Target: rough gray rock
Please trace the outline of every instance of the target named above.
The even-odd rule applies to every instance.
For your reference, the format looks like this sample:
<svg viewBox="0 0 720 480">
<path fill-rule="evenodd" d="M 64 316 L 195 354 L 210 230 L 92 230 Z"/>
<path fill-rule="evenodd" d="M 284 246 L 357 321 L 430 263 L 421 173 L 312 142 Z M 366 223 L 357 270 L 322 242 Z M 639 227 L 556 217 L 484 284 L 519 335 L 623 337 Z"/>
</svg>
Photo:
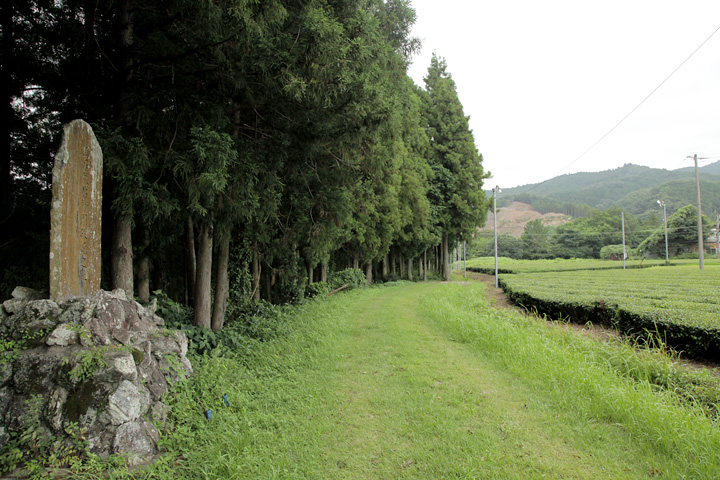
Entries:
<svg viewBox="0 0 720 480">
<path fill-rule="evenodd" d="M 27 287 L 18 286 L 14 288 L 11 294 L 12 298 L 20 300 L 26 302 L 48 298 L 47 294 Z"/>
<path fill-rule="evenodd" d="M 63 346 L 74 345 L 79 342 L 78 330 L 72 328 L 72 326 L 66 323 L 62 323 L 56 327 L 48 337 L 45 343 L 49 346 Z"/>
<path fill-rule="evenodd" d="M 162 399 L 172 384 L 192 374 L 192 368 L 186 357 L 187 340 L 183 332 L 165 331 L 163 319 L 134 301 L 126 299 L 123 291 L 112 292 L 100 291 L 91 296 L 68 299 L 57 304 L 28 289 L 17 289 L 17 298 L 4 302 L 0 318 L 0 337 L 13 340 L 23 348 L 4 353 L 0 362 L 0 448 L 8 442 L 11 433 L 25 431 L 24 422 L 33 415 L 32 404 L 39 401 L 42 428 L 50 435 L 61 437 L 74 421 L 83 429 L 92 452 L 104 457 L 114 453 L 124 454 L 132 465 L 142 464 L 157 454 L 158 431 L 150 421 L 163 421 L 168 410 Z"/>
<path fill-rule="evenodd" d="M 136 420 L 141 414 L 143 404 L 149 403 L 143 401 L 144 396 L 140 389 L 131 382 L 123 379 L 117 389 L 109 398 L 107 412 L 110 417 L 110 423 L 114 425 L 121 425 L 130 421 Z"/>
<path fill-rule="evenodd" d="M 159 440 L 159 432 L 152 423 L 141 421 L 123 423 L 117 430 L 113 443 L 114 453 L 122 454 L 127 456 L 130 466 L 135 466 L 142 463 L 143 459 L 153 456 L 156 452 L 156 445 Z"/>
</svg>

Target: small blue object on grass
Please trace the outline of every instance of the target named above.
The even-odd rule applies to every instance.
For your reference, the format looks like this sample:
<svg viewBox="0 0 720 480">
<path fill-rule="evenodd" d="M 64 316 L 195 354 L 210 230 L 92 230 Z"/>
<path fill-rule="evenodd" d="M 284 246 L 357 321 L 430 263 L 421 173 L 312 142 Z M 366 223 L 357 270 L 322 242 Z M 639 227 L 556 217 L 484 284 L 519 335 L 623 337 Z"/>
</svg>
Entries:
<svg viewBox="0 0 720 480">
<path fill-rule="evenodd" d="M 222 398 L 224 402 L 226 407 L 229 407 L 229 402 L 227 396 L 227 394 L 224 394 L 222 397 Z"/>
<path fill-rule="evenodd" d="M 213 417 L 213 415 L 212 410 L 209 409 L 205 411 L 205 416 L 208 421 L 212 419 Z"/>
</svg>

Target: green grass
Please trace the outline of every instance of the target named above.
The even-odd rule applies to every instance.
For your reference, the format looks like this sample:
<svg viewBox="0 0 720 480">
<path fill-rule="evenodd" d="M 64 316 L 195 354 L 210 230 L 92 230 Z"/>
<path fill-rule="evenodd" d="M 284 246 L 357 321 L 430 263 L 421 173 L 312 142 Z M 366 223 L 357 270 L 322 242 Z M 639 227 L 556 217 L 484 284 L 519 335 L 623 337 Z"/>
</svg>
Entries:
<svg viewBox="0 0 720 480">
<path fill-rule="evenodd" d="M 544 398 L 545 404 L 558 420 L 550 422 L 550 427 L 561 436 L 574 430 L 574 438 L 582 444 L 591 443 L 594 437 L 593 428 L 601 428 L 598 439 L 603 439 L 617 428 L 616 434 L 630 438 L 639 449 L 636 467 L 644 463 L 647 476 L 663 474 L 664 478 L 717 478 L 720 474 L 720 431 L 717 424 L 705 416 L 701 409 L 684 406 L 671 391 L 657 391 L 649 381 L 637 381 L 635 369 L 647 368 L 627 346 L 604 345 L 559 329 L 550 329 L 537 318 L 524 318 L 512 313 L 495 311 L 488 315 L 485 305 L 472 290 L 457 288 L 446 300 L 427 299 L 426 304 L 436 319 L 463 341 L 475 346 L 498 366 L 514 376 L 516 381 L 536 390 L 536 398 Z M 607 445 L 600 447 L 609 464 L 622 461 L 622 454 Z M 633 478 L 617 472 L 605 478 Z"/>
<path fill-rule="evenodd" d="M 696 478 L 720 477 L 720 429 L 698 408 L 682 403 L 673 392 L 658 389 L 619 368 L 619 358 L 639 369 L 646 365 L 627 347 L 599 344 L 546 325 L 540 320 L 491 309 L 483 299 L 481 284 L 401 283 L 395 286 L 350 292 L 299 307 L 296 315 L 286 316 L 288 336 L 257 344 L 243 352 L 194 358 L 195 377 L 178 388 L 171 402 L 171 420 L 163 436 L 167 454 L 146 471 L 134 473 L 136 478 L 179 479 L 336 479 L 411 478 L 484 479 L 571 478 L 575 479 Z M 213 408 L 215 418 L 208 422 L 203 416 L 204 409 Z M 225 407 L 219 397 L 227 392 L 231 407 Z"/>
</svg>

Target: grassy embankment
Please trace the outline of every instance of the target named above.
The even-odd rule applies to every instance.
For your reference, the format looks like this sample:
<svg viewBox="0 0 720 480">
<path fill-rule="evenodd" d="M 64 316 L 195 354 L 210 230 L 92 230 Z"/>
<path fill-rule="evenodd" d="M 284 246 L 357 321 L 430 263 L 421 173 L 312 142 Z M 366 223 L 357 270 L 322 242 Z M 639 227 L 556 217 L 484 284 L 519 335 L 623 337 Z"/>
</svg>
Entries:
<svg viewBox="0 0 720 480">
<path fill-rule="evenodd" d="M 590 478 L 720 478 L 720 429 L 701 410 L 680 402 L 672 392 L 661 391 L 623 370 L 651 369 L 629 347 L 601 344 L 546 325 L 543 321 L 493 309 L 483 300 L 481 284 L 408 284 L 346 293 L 305 305 L 285 321 L 292 322 L 292 336 L 260 344 L 238 356 L 195 359 L 196 376 L 180 388 L 173 404 L 174 433 L 164 435 L 168 455 L 137 477 L 186 479 L 295 478 Z M 210 407 L 216 412 L 212 421 L 206 421 L 201 412 Z M 227 393 L 231 407 L 223 407 L 221 394 Z"/>
</svg>

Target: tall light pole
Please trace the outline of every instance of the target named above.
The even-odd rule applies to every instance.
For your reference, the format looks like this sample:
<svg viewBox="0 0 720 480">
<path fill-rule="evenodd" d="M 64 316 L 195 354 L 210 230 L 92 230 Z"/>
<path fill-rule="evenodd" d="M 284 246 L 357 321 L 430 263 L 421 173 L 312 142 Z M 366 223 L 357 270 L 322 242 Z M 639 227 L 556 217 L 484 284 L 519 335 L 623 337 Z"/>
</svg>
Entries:
<svg viewBox="0 0 720 480">
<path fill-rule="evenodd" d="M 665 235 L 666 257 L 666 266 L 669 265 L 669 250 L 668 243 L 667 220 L 667 215 L 666 204 L 664 201 L 658 200 L 657 199 L 657 203 L 663 207 L 664 215 L 664 223 Z"/>
<path fill-rule="evenodd" d="M 495 288 L 499 288 L 498 275 L 498 245 L 497 222 L 497 215 L 496 200 L 497 194 L 501 192 L 500 186 L 496 186 L 496 187 L 492 189 L 493 195 L 493 203 L 494 225 L 494 229 L 495 263 Z"/>
<path fill-rule="evenodd" d="M 621 215 L 622 226 L 623 256 L 623 270 L 627 269 L 626 268 L 626 256 L 627 258 L 626 250 L 625 233 L 625 229 L 624 212 L 622 212 Z"/>
<path fill-rule="evenodd" d="M 716 257 L 720 259 L 720 214 L 717 215 L 716 234 Z"/>
<path fill-rule="evenodd" d="M 698 217 L 698 243 L 699 265 L 699 269 L 702 270 L 704 269 L 704 247 L 703 228 L 702 223 L 701 200 L 700 185 L 699 181 L 698 164 L 698 160 L 697 153 L 691 157 L 687 158 L 694 158 L 694 166 L 696 179 L 697 189 L 697 193 L 698 207 L 697 211 Z"/>
<path fill-rule="evenodd" d="M 467 254 L 466 249 L 466 242 L 464 239 L 463 241 L 462 247 L 463 251 L 463 262 L 464 278 L 467 278 L 467 273 L 466 258 Z"/>
</svg>

